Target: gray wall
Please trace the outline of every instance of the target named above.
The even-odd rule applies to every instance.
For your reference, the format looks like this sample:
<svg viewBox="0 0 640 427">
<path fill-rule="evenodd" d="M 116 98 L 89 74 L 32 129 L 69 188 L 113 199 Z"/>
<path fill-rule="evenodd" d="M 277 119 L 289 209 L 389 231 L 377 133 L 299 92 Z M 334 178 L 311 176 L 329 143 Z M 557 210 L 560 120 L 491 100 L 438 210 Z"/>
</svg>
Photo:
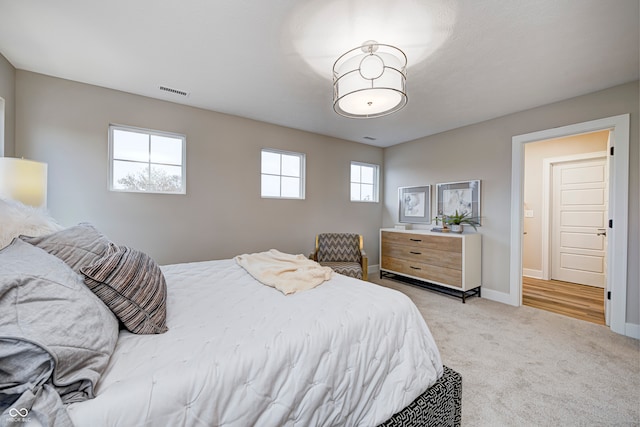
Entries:
<svg viewBox="0 0 640 427">
<path fill-rule="evenodd" d="M 0 157 L 4 151 L 4 156 L 10 157 L 14 157 L 14 146 L 15 108 L 15 78 L 16 70 L 6 59 L 1 53 L 0 56 L 0 97 L 5 100 L 4 135 L 4 148 L 0 147 Z"/>
<path fill-rule="evenodd" d="M 638 145 L 639 82 L 624 85 L 458 129 L 381 150 L 377 148 L 244 119 L 17 70 L 15 91 L 16 105 L 15 155 L 49 163 L 49 209 L 65 226 L 86 220 L 93 222 L 112 239 L 144 250 L 163 263 L 225 258 L 241 253 L 277 248 L 286 252 L 309 253 L 315 232 L 353 230 L 365 234 L 365 246 L 373 266 L 378 263 L 378 226 L 392 226 L 397 220 L 397 187 L 474 179 L 482 179 L 483 282 L 486 289 L 509 293 L 511 140 L 512 136 L 627 113 L 631 113 L 627 322 L 640 325 L 639 252 L 639 187 L 640 151 Z M 110 122 L 187 134 L 188 141 L 187 172 L 188 195 L 182 196 L 110 193 L 107 189 L 107 127 Z M 259 192 L 259 153 L 263 146 L 307 153 L 307 200 L 301 201 L 260 199 Z M 383 204 L 349 203 L 349 162 L 354 160 L 383 165 Z"/>
<path fill-rule="evenodd" d="M 639 88 L 638 81 L 594 93 L 525 111 L 387 148 L 384 153 L 385 175 L 384 185 L 385 191 L 383 222 L 384 226 L 393 226 L 397 220 L 397 187 L 476 179 L 482 180 L 482 208 L 483 226 L 479 229 L 483 236 L 483 288 L 509 293 L 511 157 L 512 136 L 628 113 L 631 115 L 630 146 L 628 279 L 627 302 L 627 323 L 640 324 L 639 251 L 639 174 L 640 160 L 638 120 L 639 106 Z"/>
<path fill-rule="evenodd" d="M 16 155 L 49 163 L 48 209 L 64 225 L 72 225 L 82 221 L 90 221 L 116 242 L 132 246 L 149 253 L 161 264 L 227 258 L 242 253 L 276 248 L 285 252 L 308 254 L 312 251 L 316 232 L 351 231 L 363 234 L 371 265 L 378 263 L 378 232 L 382 219 L 382 203 L 354 203 L 349 200 L 350 160 L 382 165 L 383 152 L 381 148 L 331 138 L 255 121 L 18 70 L 16 74 L 16 94 L 19 101 L 16 111 Z M 107 133 L 109 122 L 185 134 L 187 138 L 187 195 L 164 195 L 109 192 L 107 188 L 108 158 Z M 306 200 L 275 200 L 260 198 L 260 150 L 267 147 L 306 153 Z"/>
</svg>

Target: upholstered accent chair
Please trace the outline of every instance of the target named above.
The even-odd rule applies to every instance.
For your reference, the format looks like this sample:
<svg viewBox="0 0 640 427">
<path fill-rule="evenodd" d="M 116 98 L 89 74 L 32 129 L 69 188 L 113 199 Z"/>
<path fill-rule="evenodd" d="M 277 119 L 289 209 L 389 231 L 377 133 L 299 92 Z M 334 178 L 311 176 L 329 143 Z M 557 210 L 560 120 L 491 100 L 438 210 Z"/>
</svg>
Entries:
<svg viewBox="0 0 640 427">
<path fill-rule="evenodd" d="M 367 280 L 368 259 L 363 247 L 363 238 L 360 234 L 344 233 L 325 233 L 316 235 L 315 248 L 315 252 L 309 257 L 322 265 L 330 267 L 338 273 L 363 280 Z"/>
</svg>

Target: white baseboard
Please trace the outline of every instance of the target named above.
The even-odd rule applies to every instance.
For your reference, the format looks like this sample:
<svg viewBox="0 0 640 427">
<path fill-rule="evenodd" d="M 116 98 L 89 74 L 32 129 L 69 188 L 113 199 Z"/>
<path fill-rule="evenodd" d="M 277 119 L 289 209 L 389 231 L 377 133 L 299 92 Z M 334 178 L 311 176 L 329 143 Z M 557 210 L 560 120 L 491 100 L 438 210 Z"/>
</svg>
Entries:
<svg viewBox="0 0 640 427">
<path fill-rule="evenodd" d="M 542 270 L 531 269 L 523 268 L 523 276 L 539 279 L 543 279 L 543 274 Z"/>
<path fill-rule="evenodd" d="M 377 274 L 380 271 L 379 264 L 375 264 L 377 265 L 369 265 L 367 270 L 369 275 Z"/>
<path fill-rule="evenodd" d="M 489 289 L 482 287 L 481 292 L 481 297 L 490 300 L 506 304 L 515 306 L 519 305 L 518 302 L 515 302 L 510 294 L 502 292 Z"/>
<path fill-rule="evenodd" d="M 630 338 L 640 339 L 640 325 L 638 324 L 626 323 L 625 326 L 625 336 L 632 337 Z"/>
</svg>

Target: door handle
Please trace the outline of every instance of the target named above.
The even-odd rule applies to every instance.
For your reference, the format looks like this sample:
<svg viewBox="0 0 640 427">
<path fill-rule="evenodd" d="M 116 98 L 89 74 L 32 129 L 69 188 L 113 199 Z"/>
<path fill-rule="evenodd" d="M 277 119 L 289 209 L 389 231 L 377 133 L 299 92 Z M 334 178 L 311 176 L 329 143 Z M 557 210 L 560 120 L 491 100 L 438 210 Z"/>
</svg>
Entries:
<svg viewBox="0 0 640 427">
<path fill-rule="evenodd" d="M 596 235 L 599 236 L 606 236 L 606 229 L 598 229 L 598 231 Z"/>
</svg>

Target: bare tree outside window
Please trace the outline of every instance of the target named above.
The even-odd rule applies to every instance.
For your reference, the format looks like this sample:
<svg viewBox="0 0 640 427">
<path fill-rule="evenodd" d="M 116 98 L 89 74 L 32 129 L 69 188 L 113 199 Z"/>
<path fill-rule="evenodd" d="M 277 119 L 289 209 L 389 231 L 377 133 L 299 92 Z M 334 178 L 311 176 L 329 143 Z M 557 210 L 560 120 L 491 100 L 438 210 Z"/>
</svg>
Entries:
<svg viewBox="0 0 640 427">
<path fill-rule="evenodd" d="M 150 173 L 141 172 L 128 174 L 124 177 L 119 179 L 117 182 L 127 190 L 136 191 L 171 192 L 178 192 L 181 188 L 181 177 L 178 175 L 169 175 L 166 171 L 159 169 L 151 169 Z"/>
</svg>

